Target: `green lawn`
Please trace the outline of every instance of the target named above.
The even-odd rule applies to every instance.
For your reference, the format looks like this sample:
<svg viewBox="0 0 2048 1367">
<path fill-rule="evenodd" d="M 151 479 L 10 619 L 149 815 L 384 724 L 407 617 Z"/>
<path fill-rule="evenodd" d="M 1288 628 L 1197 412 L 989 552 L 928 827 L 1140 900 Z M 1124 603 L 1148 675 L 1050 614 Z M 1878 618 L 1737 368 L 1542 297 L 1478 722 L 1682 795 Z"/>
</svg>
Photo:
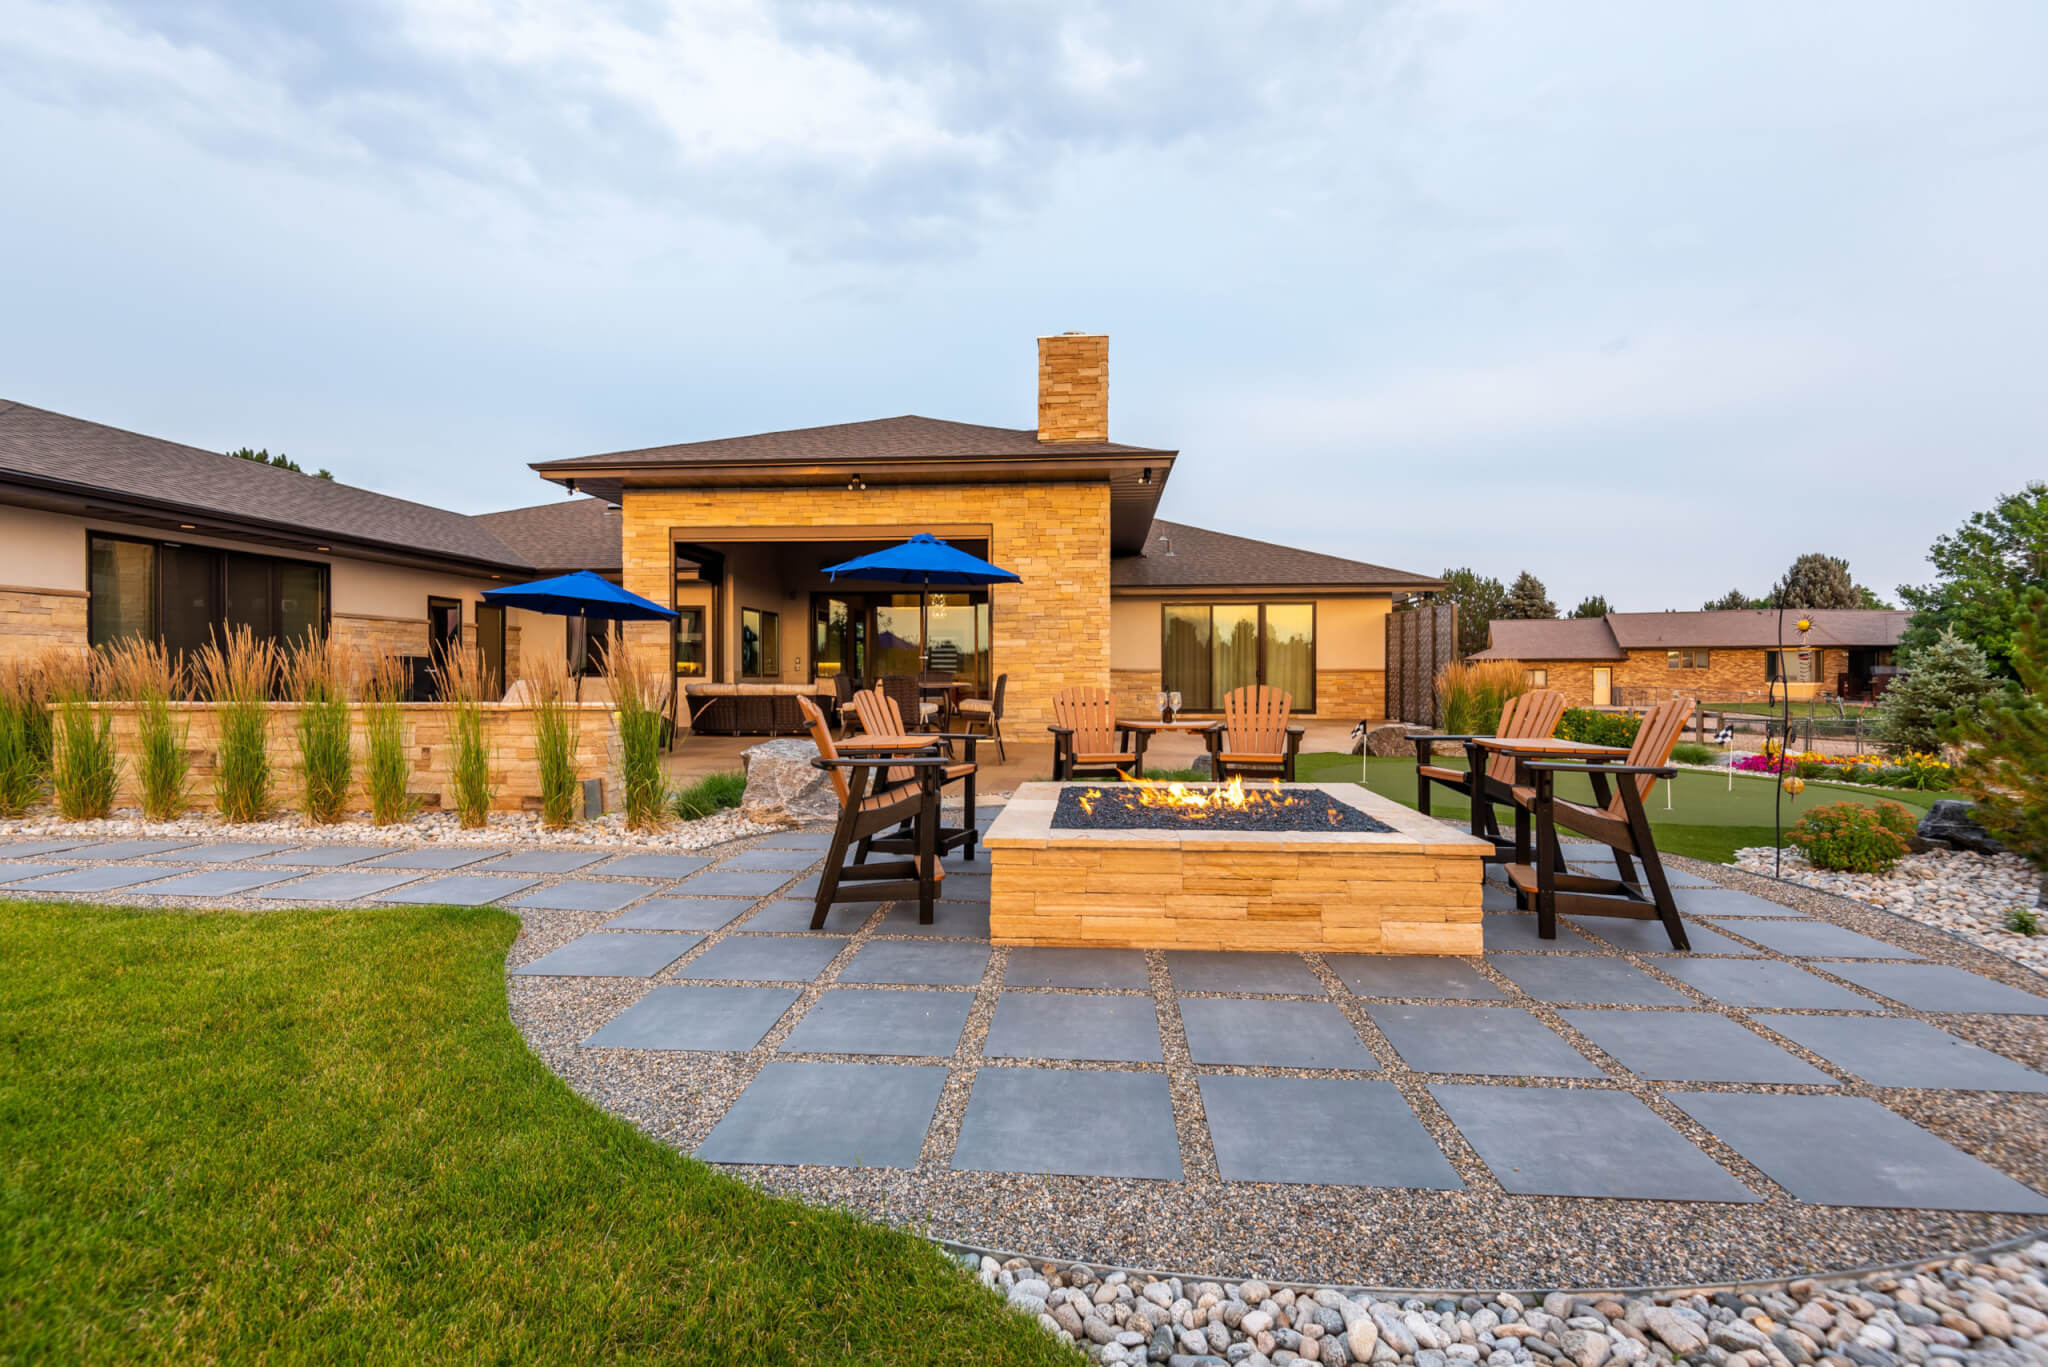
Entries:
<svg viewBox="0 0 2048 1367">
<path fill-rule="evenodd" d="M 518 925 L 503 912 L 433 909 L 192 915 L 0 900 L 0 1361 L 671 1361 L 773 1363 L 1062 1363 L 1076 1358 L 918 1239 L 839 1214 L 768 1197 L 651 1141 L 578 1099 L 529 1052 L 508 1020 L 502 961 Z"/>
<path fill-rule="evenodd" d="M 1731 862 L 1736 849 L 1773 844 L 1772 809 L 1776 781 L 1768 776 L 1729 775 L 1683 771 L 1672 785 L 1659 785 L 1650 796 L 1650 816 L 1660 851 L 1719 862 Z M 1809 781 L 1802 796 L 1784 798 L 1784 823 L 1788 828 L 1800 814 L 1817 806 L 1845 800 L 1871 802 L 1893 800 L 1922 811 L 1944 794 L 1903 790 L 1875 790 Z M 1369 789 L 1412 807 L 1415 803 L 1414 758 L 1370 759 Z M 1303 781 L 1359 781 L 1361 758 L 1336 752 L 1300 755 L 1296 772 Z M 1432 795 L 1432 811 L 1438 815 L 1465 818 L 1469 810 L 1463 800 L 1439 787 Z M 1560 781 L 1560 795 L 1587 802 L 1593 800 L 1589 782 L 1573 775 Z M 1439 758 L 1437 764 L 1463 770 L 1464 760 Z"/>
</svg>

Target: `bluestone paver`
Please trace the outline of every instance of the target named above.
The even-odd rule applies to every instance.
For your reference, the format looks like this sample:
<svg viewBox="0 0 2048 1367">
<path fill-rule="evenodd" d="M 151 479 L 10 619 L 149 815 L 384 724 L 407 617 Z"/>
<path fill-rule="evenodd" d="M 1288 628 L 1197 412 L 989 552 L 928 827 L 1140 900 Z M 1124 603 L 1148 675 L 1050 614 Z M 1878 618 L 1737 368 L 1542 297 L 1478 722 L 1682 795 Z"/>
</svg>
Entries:
<svg viewBox="0 0 2048 1367">
<path fill-rule="evenodd" d="M 659 890 L 664 884 L 585 879 L 566 879 L 518 898 L 513 905 L 536 909 L 599 912 L 617 911 Z"/>
<path fill-rule="evenodd" d="M 268 899 L 343 904 L 373 897 L 418 880 L 418 873 L 374 873 L 357 871 L 317 874 L 298 881 L 278 885 L 265 892 Z"/>
<path fill-rule="evenodd" d="M 593 932 L 581 936 L 513 971 L 520 976 L 571 976 L 652 977 L 701 942 L 704 936 L 690 934 Z"/>
<path fill-rule="evenodd" d="M 1636 1076 L 1655 1081 L 1835 1085 L 1837 1080 L 1723 1015 L 1702 1011 L 1647 1012 L 1622 1010 L 1566 1009 L 1558 1014 Z"/>
<path fill-rule="evenodd" d="M 690 984 L 664 984 L 656 987 L 584 1041 L 584 1047 L 695 1051 L 744 1051 L 753 1049 L 798 999 L 796 990 L 778 987 L 737 987 Z M 686 937 L 686 947 L 702 937 Z"/>
<path fill-rule="evenodd" d="M 719 929 L 749 911 L 752 904 L 745 899 L 713 898 L 662 897 L 641 904 L 604 923 L 604 929 L 618 930 L 633 929 L 674 931 Z"/>
<path fill-rule="evenodd" d="M 758 847 L 726 857 L 716 867 L 737 871 L 779 871 L 789 873 L 802 872 L 818 862 L 821 856 L 816 851 L 780 849 Z"/>
<path fill-rule="evenodd" d="M 1464 1000 L 1499 1000 L 1510 996 L 1508 992 L 1482 975 L 1466 960 L 1445 956 L 1327 955 L 1325 961 L 1351 991 L 1362 997 Z"/>
<path fill-rule="evenodd" d="M 756 910 L 736 928 L 749 933 L 813 933 L 810 924 L 815 914 L 815 903 L 809 900 L 783 899 L 768 903 Z M 878 903 L 850 903 L 830 906 L 823 931 L 832 934 L 849 935 L 859 930 L 874 913 Z"/>
<path fill-rule="evenodd" d="M 1010 949 L 1004 982 L 1011 987 L 1044 987 L 1092 989 L 1145 988 L 1151 982 L 1142 951 L 1130 949 L 1111 949 L 1028 946 Z"/>
<path fill-rule="evenodd" d="M 1215 998 L 1183 998 L 1178 1004 L 1192 1059 L 1198 1064 L 1375 1071 L 1379 1065 L 1347 1018 L 1336 1006 L 1325 1002 Z"/>
<path fill-rule="evenodd" d="M 539 879 L 532 877 L 479 875 L 446 876 L 415 883 L 381 896 L 377 900 L 394 903 L 421 905 L 477 906 L 487 905 L 534 885 Z"/>
<path fill-rule="evenodd" d="M 1734 940 L 1701 921 L 1682 918 L 1690 949 L 1683 952 L 1674 948 L 1668 931 L 1660 920 L 1585 917 L 1571 919 L 1575 926 L 1617 948 L 1629 952 L 1650 955 L 1665 955 L 1686 952 L 1695 954 L 1754 957 L 1761 953 L 1757 949 Z M 1742 924 L 1753 925 L 1762 923 L 1747 922 Z"/>
<path fill-rule="evenodd" d="M 915 1167 L 949 1070 L 943 1065 L 853 1064 L 780 1060 L 767 1064 L 726 1113 L 696 1152 L 701 1160 L 726 1163 L 901 1168 Z"/>
<path fill-rule="evenodd" d="M 1824 980 L 1795 965 L 1769 960 L 1692 959 L 1682 957 L 1659 961 L 1659 968 L 1719 1002 L 1743 1008 L 1769 1007 L 1863 1011 L 1883 1011 L 1883 1004 Z"/>
<path fill-rule="evenodd" d="M 1633 1096 L 1617 1091 L 1436 1083 L 1429 1090 L 1505 1191 L 1518 1194 L 1682 1201 L 1758 1202 L 1762 1199 Z"/>
<path fill-rule="evenodd" d="M 2048 997 L 2025 992 L 1959 968 L 1929 964 L 1830 963 L 1826 971 L 1919 1011 L 1934 1013 L 2048 1014 Z"/>
<path fill-rule="evenodd" d="M 203 897 L 242 896 L 295 877 L 290 871 L 271 869 L 215 869 L 203 870 L 172 879 L 149 889 L 152 895 Z"/>
<path fill-rule="evenodd" d="M 1688 1004 L 1685 997 L 1646 972 L 1618 958 L 1588 955 L 1506 955 L 1491 956 L 1488 964 L 1538 1000 L 1573 1004 L 1671 1006 Z M 1698 961 L 1728 963 L 1745 968 L 1750 965 L 1734 961 Z M 1679 959 L 1667 962 L 1682 964 L 1694 961 Z"/>
<path fill-rule="evenodd" d="M 1789 957 L 1804 959 L 1824 959 L 1837 958 L 1917 960 L 1925 957 L 1902 947 L 1819 920 L 1732 922 L 1729 928 L 1736 933 Z"/>
<path fill-rule="evenodd" d="M 189 865 L 157 865 L 153 866 L 107 865 L 80 869 L 10 885 L 26 891 L 87 893 L 118 891 L 190 871 Z"/>
<path fill-rule="evenodd" d="M 969 986 L 981 983 L 993 950 L 989 945 L 937 940 L 879 939 L 867 942 L 840 973 L 837 981 L 846 983 L 907 984 L 926 986 Z"/>
<path fill-rule="evenodd" d="M 367 845 L 318 844 L 292 850 L 255 861 L 260 865 L 268 867 L 289 867 L 306 868 L 339 867 L 359 863 L 379 855 L 391 853 L 391 846 Z"/>
<path fill-rule="evenodd" d="M 978 1071 L 951 1162 L 956 1170 L 1179 1180 L 1183 1174 L 1168 1082 L 1164 1075 L 1082 1070 L 1005 1067 Z"/>
<path fill-rule="evenodd" d="M 1181 992 L 1325 996 L 1322 982 L 1298 954 L 1240 951 L 1169 951 L 1165 956 L 1174 987 Z"/>
<path fill-rule="evenodd" d="M 782 1046 L 783 1051 L 834 1054 L 868 1054 L 927 1057 L 952 1057 L 974 1002 L 973 993 L 930 990 L 878 991 L 836 988 L 827 990 L 796 1025 Z"/>
<path fill-rule="evenodd" d="M 517 852 L 491 862 L 479 871 L 497 874 L 562 874 L 577 871 L 599 862 L 608 856 L 604 850 L 570 849 L 566 850 L 536 850 Z"/>
<path fill-rule="evenodd" d="M 1092 994 L 1005 993 L 998 1000 L 982 1052 L 987 1057 L 1132 1062 L 1164 1062 L 1154 1003 L 1147 997 Z"/>
<path fill-rule="evenodd" d="M 721 895 L 759 898 L 775 892 L 791 875 L 781 872 L 741 872 L 707 868 L 691 877 L 676 890 L 689 895 Z M 610 872 L 620 871 L 618 865 L 606 865 L 603 871 Z"/>
<path fill-rule="evenodd" d="M 137 839 L 116 841 L 75 849 L 74 857 L 95 860 L 110 861 L 147 858 L 172 851 L 190 848 L 198 842 L 190 840 L 148 840 Z"/>
<path fill-rule="evenodd" d="M 1896 1016 L 1821 1016 L 1759 1013 L 1755 1020 L 1848 1072 L 1878 1087 L 1982 1090 L 2048 1093 L 2048 1077 L 2014 1060 L 1975 1045 L 1924 1022 Z"/>
<path fill-rule="evenodd" d="M 683 977 L 706 980 L 806 982 L 816 977 L 848 943 L 843 937 L 819 936 L 733 936 L 715 944 L 682 971 Z"/>
<path fill-rule="evenodd" d="M 1808 916 L 1805 912 L 1735 889 L 1723 887 L 1673 887 L 1673 899 L 1682 915 L 1799 919 Z"/>
<path fill-rule="evenodd" d="M 171 853 L 148 856 L 152 859 L 167 859 L 185 863 L 206 864 L 239 862 L 273 854 L 289 847 L 274 843 L 238 842 L 218 842 L 189 846 L 181 846 Z"/>
<path fill-rule="evenodd" d="M 1221 1178 L 1226 1181 L 1299 1183 L 1370 1187 L 1461 1189 L 1464 1185 L 1396 1088 L 1386 1081 L 1204 1075 L 1198 1083 Z M 1287 1116 L 1287 1124 L 1274 1124 L 1274 1116 Z"/>
<path fill-rule="evenodd" d="M 400 851 L 372 861 L 367 867 L 432 871 L 445 871 L 461 868 L 506 854 L 503 847 L 477 847 L 434 845 Z"/>
<path fill-rule="evenodd" d="M 988 941 L 990 934 L 990 904 L 983 902 L 962 902 L 934 901 L 932 922 L 926 925 L 920 921 L 920 909 L 916 901 L 893 903 L 876 933 L 889 936 L 908 935 L 960 938 Z"/>
<path fill-rule="evenodd" d="M 1375 1004 L 1366 1007 L 1370 1016 L 1409 1067 L 1420 1072 L 1440 1074 L 1597 1078 L 1607 1075 L 1554 1030 L 1523 1008 L 1504 1006 L 1415 1005 Z"/>
<path fill-rule="evenodd" d="M 68 872 L 77 867 L 75 864 L 24 860 L 20 861 L 0 862 L 0 885 L 24 882 L 30 879 Z"/>
<path fill-rule="evenodd" d="M 709 857 L 701 856 L 650 854 L 634 854 L 620 857 L 590 869 L 591 873 L 609 876 L 674 879 L 683 878 L 709 866 L 713 862 Z"/>
</svg>

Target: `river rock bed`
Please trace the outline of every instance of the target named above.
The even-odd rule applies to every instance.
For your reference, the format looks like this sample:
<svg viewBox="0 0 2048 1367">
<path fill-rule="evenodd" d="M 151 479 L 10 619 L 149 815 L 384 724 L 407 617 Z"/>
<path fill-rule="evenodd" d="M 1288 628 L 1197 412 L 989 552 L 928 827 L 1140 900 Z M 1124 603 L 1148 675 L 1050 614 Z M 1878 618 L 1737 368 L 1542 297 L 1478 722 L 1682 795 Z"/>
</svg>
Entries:
<svg viewBox="0 0 2048 1367">
<path fill-rule="evenodd" d="M 2040 1367 L 2048 1358 L 2048 1240 L 2019 1248 L 1842 1280 L 1800 1280 L 1775 1288 L 1683 1290 L 1649 1294 L 1542 1292 L 1403 1294 L 1163 1276 L 967 1253 L 959 1260 L 1015 1309 L 1098 1363 L 1165 1363 L 1169 1367 L 1279 1367 L 1292 1363 L 1490 1367 L 1619 1367 L 1682 1361 L 1695 1367 L 1891 1367 L 1954 1363 L 2002 1367 Z"/>
<path fill-rule="evenodd" d="M 1952 933 L 2042 972 L 2048 972 L 2048 931 L 2028 937 L 2007 928 L 2007 917 L 2016 909 L 2034 908 L 2039 892 L 2039 877 L 2024 860 L 2010 854 L 1992 856 L 1946 849 L 1905 856 L 1890 874 L 1863 874 L 1817 869 L 1800 851 L 1787 848 L 1783 853 L 1782 875 L 1785 880 L 1851 899 Z M 1751 847 L 1736 852 L 1736 868 L 1768 876 L 1772 873 L 1777 852 L 1768 847 Z"/>
<path fill-rule="evenodd" d="M 366 813 L 355 813 L 337 823 L 315 824 L 298 813 L 279 813 L 264 822 L 226 823 L 217 812 L 194 811 L 170 822 L 145 820 L 138 809 L 129 808 L 101 820 L 67 821 L 48 811 L 0 823 L 0 840 L 75 838 L 82 841 L 145 838 L 265 842 L 418 845 L 422 844 L 615 847 L 640 851 L 693 851 L 731 840 L 786 828 L 752 821 L 730 809 L 693 821 L 672 820 L 653 831 L 630 831 L 618 811 L 556 829 L 546 828 L 536 812 L 492 812 L 483 828 L 464 829 L 452 812 L 422 812 L 408 820 L 378 827 Z"/>
</svg>

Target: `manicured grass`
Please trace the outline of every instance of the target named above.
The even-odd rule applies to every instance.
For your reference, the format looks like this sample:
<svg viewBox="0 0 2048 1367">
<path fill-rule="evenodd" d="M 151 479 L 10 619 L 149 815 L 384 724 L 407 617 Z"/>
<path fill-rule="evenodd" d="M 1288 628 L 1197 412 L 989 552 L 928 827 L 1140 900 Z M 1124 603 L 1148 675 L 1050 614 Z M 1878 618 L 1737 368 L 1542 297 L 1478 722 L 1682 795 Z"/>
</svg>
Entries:
<svg viewBox="0 0 2048 1367">
<path fill-rule="evenodd" d="M 1661 785 L 1651 793 L 1649 813 L 1660 851 L 1720 862 L 1731 862 L 1736 849 L 1773 844 L 1772 807 L 1776 781 L 1767 776 L 1724 775 L 1682 771 L 1673 785 Z M 1784 798 L 1783 821 L 1788 829 L 1801 813 L 1820 805 L 1845 800 L 1872 803 L 1889 799 L 1923 811 L 1944 794 L 1906 790 L 1876 791 L 1809 780 L 1801 796 Z M 1411 807 L 1415 806 L 1414 758 L 1370 759 L 1369 789 Z M 1303 781 L 1359 781 L 1361 758 L 1336 752 L 1300 755 L 1296 772 Z M 1431 795 L 1434 814 L 1464 818 L 1470 809 L 1458 796 L 1439 788 Z M 1559 781 L 1559 794 L 1585 803 L 1593 800 L 1589 781 L 1572 775 Z M 1436 764 L 1463 770 L 1464 760 L 1438 757 Z"/>
<path fill-rule="evenodd" d="M 0 900 L 0 1306 L 0 1361 L 661 1361 L 778 1363 L 1074 1362 L 1073 1355 L 973 1283 L 927 1243 L 848 1216 L 767 1197 L 648 1139 L 576 1097 L 528 1051 L 508 1019 L 502 964 L 517 923 L 503 912 L 439 909 L 190 915 Z"/>
<path fill-rule="evenodd" d="M 1856 702 L 1840 704 L 1813 699 L 1794 699 L 1791 704 L 1791 714 L 1794 719 L 1816 718 L 1823 720 L 1852 720 L 1859 716 L 1869 716 L 1874 710 L 1874 705 Z M 1759 701 L 1721 703 L 1712 701 L 1699 704 L 1702 711 L 1735 713 L 1771 717 L 1782 717 L 1784 704 Z"/>
</svg>

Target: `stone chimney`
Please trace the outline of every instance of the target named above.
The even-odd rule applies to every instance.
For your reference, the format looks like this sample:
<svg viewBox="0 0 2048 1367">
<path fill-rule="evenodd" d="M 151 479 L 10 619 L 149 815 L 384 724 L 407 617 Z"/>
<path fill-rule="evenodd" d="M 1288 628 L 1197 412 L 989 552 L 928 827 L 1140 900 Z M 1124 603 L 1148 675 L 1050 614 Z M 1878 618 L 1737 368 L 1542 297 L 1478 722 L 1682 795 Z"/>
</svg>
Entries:
<svg viewBox="0 0 2048 1367">
<path fill-rule="evenodd" d="M 1042 442 L 1107 442 L 1107 335 L 1069 332 L 1039 338 L 1038 439 Z"/>
</svg>

